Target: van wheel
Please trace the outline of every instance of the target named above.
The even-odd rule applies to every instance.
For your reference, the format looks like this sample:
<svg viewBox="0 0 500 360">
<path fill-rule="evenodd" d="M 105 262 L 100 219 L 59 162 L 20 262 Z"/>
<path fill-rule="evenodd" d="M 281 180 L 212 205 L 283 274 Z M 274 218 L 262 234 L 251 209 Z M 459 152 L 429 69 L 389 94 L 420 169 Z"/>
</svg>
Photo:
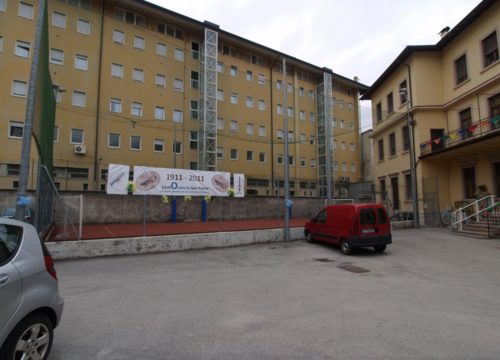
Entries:
<svg viewBox="0 0 500 360">
<path fill-rule="evenodd" d="M 310 242 L 314 242 L 314 240 L 312 234 L 310 232 L 306 232 L 305 237 L 307 242 L 312 243 Z"/>
<path fill-rule="evenodd" d="M 340 243 L 340 247 L 343 254 L 344 253 L 346 255 L 351 255 L 353 252 L 353 250 L 349 243 L 346 239 L 342 239 Z"/>
<path fill-rule="evenodd" d="M 384 252 L 386 249 L 386 245 L 384 244 L 385 245 L 380 245 L 374 246 L 374 250 L 377 252 Z"/>
</svg>

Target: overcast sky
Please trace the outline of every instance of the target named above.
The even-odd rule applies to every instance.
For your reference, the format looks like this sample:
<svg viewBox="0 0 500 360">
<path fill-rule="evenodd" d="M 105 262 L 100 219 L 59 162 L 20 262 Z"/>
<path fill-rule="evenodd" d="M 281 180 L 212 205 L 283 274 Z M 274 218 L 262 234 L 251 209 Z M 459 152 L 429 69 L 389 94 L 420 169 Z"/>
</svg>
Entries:
<svg viewBox="0 0 500 360">
<path fill-rule="evenodd" d="M 427 45 L 437 43 L 440 38 L 438 34 L 446 25 L 452 28 L 470 12 L 481 1 L 477 0 L 350 0 L 346 1 L 332 0 L 287 1 L 279 0 L 148 0 L 151 2 L 199 21 L 207 20 L 217 24 L 224 30 L 321 67 L 328 67 L 336 73 L 351 79 L 357 75 L 361 83 L 370 86 L 392 62 L 407 45 Z"/>
</svg>

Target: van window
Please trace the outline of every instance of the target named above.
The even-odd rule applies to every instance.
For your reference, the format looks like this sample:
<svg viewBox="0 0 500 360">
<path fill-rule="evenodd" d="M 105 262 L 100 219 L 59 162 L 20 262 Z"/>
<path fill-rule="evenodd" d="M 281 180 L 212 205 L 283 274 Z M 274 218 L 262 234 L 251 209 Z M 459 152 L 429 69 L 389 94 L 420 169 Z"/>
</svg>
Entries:
<svg viewBox="0 0 500 360">
<path fill-rule="evenodd" d="M 386 224 L 387 222 L 387 218 L 384 210 L 380 208 L 378 208 L 377 211 L 377 215 L 379 224 Z"/>
<path fill-rule="evenodd" d="M 0 225 L 0 266 L 7 262 L 14 254 L 20 243 L 22 236 L 22 228 L 16 226 L 8 225 Z"/>
<path fill-rule="evenodd" d="M 326 210 L 322 210 L 316 217 L 317 222 L 320 223 L 326 223 Z"/>
<path fill-rule="evenodd" d="M 360 211 L 360 224 L 363 225 L 373 225 L 376 223 L 375 220 L 375 213 L 373 209 L 363 209 L 361 210 Z"/>
</svg>

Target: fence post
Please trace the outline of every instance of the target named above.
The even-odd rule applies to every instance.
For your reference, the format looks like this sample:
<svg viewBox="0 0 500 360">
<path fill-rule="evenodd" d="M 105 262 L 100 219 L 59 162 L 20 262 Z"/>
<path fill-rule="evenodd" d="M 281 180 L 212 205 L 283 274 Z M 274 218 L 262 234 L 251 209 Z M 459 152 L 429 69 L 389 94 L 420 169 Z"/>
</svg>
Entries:
<svg viewBox="0 0 500 360">
<path fill-rule="evenodd" d="M 479 222 L 479 203 L 477 200 L 474 205 L 475 213 L 476 221 Z"/>
</svg>

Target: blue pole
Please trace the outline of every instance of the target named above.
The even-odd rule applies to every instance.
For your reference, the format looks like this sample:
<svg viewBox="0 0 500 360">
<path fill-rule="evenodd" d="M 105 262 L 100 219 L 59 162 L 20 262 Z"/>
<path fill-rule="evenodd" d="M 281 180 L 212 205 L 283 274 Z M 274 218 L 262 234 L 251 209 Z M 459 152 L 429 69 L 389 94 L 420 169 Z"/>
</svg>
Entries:
<svg viewBox="0 0 500 360">
<path fill-rule="evenodd" d="M 172 200 L 171 205 L 171 221 L 172 223 L 176 223 L 177 221 L 176 211 L 177 207 L 176 197 L 175 196 Z"/>
<path fill-rule="evenodd" d="M 202 222 L 206 222 L 207 220 L 207 202 L 204 198 L 202 201 L 202 213 L 201 218 Z"/>
<path fill-rule="evenodd" d="M 288 207 L 289 218 L 292 218 L 292 207 L 290 204 L 290 207 Z"/>
</svg>

